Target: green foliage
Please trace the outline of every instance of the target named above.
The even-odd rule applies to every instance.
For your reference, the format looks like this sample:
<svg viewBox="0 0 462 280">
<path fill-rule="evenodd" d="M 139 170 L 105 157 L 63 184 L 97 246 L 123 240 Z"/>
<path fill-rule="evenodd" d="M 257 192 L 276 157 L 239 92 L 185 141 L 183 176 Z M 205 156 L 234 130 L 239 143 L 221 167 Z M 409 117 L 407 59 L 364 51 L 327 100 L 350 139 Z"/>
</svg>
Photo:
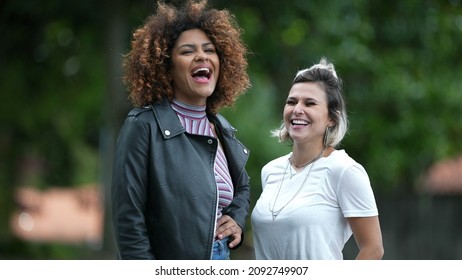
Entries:
<svg viewBox="0 0 462 280">
<path fill-rule="evenodd" d="M 99 23 L 94 17 L 91 22 L 86 22 L 89 18 L 79 16 L 77 9 L 66 15 L 67 10 L 55 1 L 49 1 L 35 8 L 34 3 L 25 4 L 11 1 L 4 4 L 2 20 L 2 35 L 15 40 L 6 40 L 1 49 L 2 65 L 0 72 L 2 79 L 0 87 L 2 94 L 8 96 L 1 105 L 1 122 L 2 138 L 9 144 L 20 148 L 12 153 L 8 146 L 1 153 L 11 162 L 17 161 L 20 166 L 24 157 L 35 156 L 47 166 L 43 171 L 43 181 L 22 182 L 17 178 L 10 178 L 11 187 L 20 184 L 48 185 L 52 184 L 63 185 L 74 185 L 81 174 L 71 173 L 82 164 L 72 154 L 74 149 L 81 144 L 92 148 L 97 153 L 102 101 L 104 94 L 104 68 L 100 36 L 102 31 L 93 27 Z M 87 160 L 94 161 L 94 157 L 89 156 Z"/>
<path fill-rule="evenodd" d="M 8 230 L 9 216 L 14 207 L 14 191 L 16 187 L 29 186 L 44 188 L 51 186 L 70 187 L 76 185 L 98 181 L 100 176 L 99 171 L 98 140 L 101 123 L 101 110 L 105 85 L 102 31 L 98 15 L 85 10 L 81 4 L 49 0 L 38 3 L 10 1 L 1 3 L 0 32 L 4 38 L 0 47 L 0 75 L 1 79 L 0 88 L 3 100 L 0 104 L 0 177 L 2 186 L 0 198 L 2 209 L 0 219 L 0 238 L 6 241 L 1 243 L 0 250 L 5 252 L 16 248 Z M 33 252 L 24 252 L 24 256 L 45 259 L 46 255 L 37 255 Z M 21 242 L 16 245 L 21 248 Z"/>
<path fill-rule="evenodd" d="M 253 83 L 253 88 L 245 95 L 240 98 L 233 108 L 226 110 L 222 112 L 232 124 L 236 127 L 237 131 L 236 135 L 250 150 L 250 157 L 247 165 L 248 173 L 251 178 L 252 190 L 252 203 L 256 202 L 261 190 L 260 181 L 260 171 L 264 164 L 280 155 L 288 152 L 289 148 L 277 142 L 277 139 L 271 136 L 271 131 L 279 126 L 282 120 L 282 106 L 276 103 L 277 95 L 274 88 L 267 75 L 256 73 L 250 77 Z M 278 107 L 279 110 L 268 109 Z"/>
</svg>

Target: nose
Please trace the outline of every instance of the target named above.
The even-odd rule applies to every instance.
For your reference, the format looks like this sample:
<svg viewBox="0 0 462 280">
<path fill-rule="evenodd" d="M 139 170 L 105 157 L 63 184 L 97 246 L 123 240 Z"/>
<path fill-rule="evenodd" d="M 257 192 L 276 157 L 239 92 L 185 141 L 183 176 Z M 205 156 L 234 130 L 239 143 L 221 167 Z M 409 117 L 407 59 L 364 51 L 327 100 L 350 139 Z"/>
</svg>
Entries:
<svg viewBox="0 0 462 280">
<path fill-rule="evenodd" d="M 298 106 L 298 104 L 297 104 L 294 109 L 293 112 L 293 114 L 298 115 L 304 113 L 303 109 Z"/>
<path fill-rule="evenodd" d="M 207 54 L 205 52 L 201 51 L 199 51 L 196 56 L 195 59 L 197 61 L 207 61 L 209 59 Z"/>
</svg>

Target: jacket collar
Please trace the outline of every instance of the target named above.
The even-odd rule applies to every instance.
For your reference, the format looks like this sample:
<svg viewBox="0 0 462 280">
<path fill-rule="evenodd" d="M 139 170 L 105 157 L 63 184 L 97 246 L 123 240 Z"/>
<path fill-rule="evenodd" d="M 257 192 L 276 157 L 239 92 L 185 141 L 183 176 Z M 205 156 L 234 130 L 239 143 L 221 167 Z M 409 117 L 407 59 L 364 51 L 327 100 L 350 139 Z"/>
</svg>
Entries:
<svg viewBox="0 0 462 280">
<path fill-rule="evenodd" d="M 155 117 L 158 123 L 160 129 L 164 138 L 165 139 L 169 139 L 178 135 L 186 131 L 179 120 L 175 112 L 171 107 L 167 98 L 164 97 L 160 102 L 152 104 L 152 109 Z"/>
<path fill-rule="evenodd" d="M 187 131 L 185 129 L 182 125 L 177 116 L 175 111 L 172 109 L 168 99 L 164 97 L 161 101 L 152 104 L 152 109 L 155 117 L 158 123 L 164 139 L 169 139 Z M 219 114 L 215 115 L 208 115 L 209 120 L 217 125 L 219 125 L 223 132 L 223 133 L 227 134 L 233 138 L 236 130 L 224 117 Z"/>
</svg>

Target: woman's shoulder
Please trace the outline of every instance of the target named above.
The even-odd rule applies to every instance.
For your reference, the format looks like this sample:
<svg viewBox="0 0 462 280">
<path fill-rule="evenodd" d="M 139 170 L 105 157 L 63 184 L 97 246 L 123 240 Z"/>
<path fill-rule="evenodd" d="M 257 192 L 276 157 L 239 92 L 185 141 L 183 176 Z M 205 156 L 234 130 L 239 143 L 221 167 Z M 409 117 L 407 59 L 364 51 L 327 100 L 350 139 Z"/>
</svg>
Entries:
<svg viewBox="0 0 462 280">
<path fill-rule="evenodd" d="M 275 168 L 282 167 L 286 165 L 288 161 L 288 159 L 291 153 L 285 155 L 283 155 L 273 159 L 268 162 L 261 168 L 266 170 Z"/>
<path fill-rule="evenodd" d="M 146 106 L 142 107 L 135 107 L 130 110 L 126 116 L 126 117 L 123 123 L 123 128 L 126 129 L 149 129 L 147 128 L 156 124 L 156 123 L 154 115 L 152 111 L 152 107 L 150 106 Z"/>
<path fill-rule="evenodd" d="M 329 157 L 327 158 L 328 160 L 327 164 L 329 165 L 332 170 L 336 171 L 341 172 L 351 167 L 358 167 L 363 168 L 361 164 L 359 163 L 349 155 L 346 151 L 342 149 L 343 150 L 337 150 L 333 151 Z"/>
<path fill-rule="evenodd" d="M 266 182 L 267 179 L 270 174 L 280 173 L 283 172 L 286 167 L 287 169 L 288 161 L 288 157 L 289 157 L 291 153 L 289 153 L 289 154 L 278 157 L 272 160 L 271 160 L 264 165 L 261 170 L 261 176 L 262 182 Z"/>
<path fill-rule="evenodd" d="M 145 113 L 151 111 L 151 105 L 149 105 L 147 106 L 139 107 L 135 107 L 130 110 L 127 115 L 127 118 L 137 118 L 141 117 Z M 148 115 L 143 116 L 145 117 Z"/>
</svg>

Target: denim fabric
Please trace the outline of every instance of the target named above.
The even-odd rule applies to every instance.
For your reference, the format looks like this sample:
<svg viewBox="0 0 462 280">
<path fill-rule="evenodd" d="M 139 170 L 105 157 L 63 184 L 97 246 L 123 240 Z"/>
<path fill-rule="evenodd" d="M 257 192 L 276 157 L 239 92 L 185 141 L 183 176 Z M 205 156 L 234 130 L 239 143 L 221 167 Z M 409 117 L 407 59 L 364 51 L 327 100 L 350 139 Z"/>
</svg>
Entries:
<svg viewBox="0 0 462 280">
<path fill-rule="evenodd" d="M 226 238 L 222 240 L 217 240 L 213 243 L 213 247 L 212 260 L 229 260 L 230 258 L 230 252 L 227 244 L 228 242 L 228 238 Z"/>
</svg>

